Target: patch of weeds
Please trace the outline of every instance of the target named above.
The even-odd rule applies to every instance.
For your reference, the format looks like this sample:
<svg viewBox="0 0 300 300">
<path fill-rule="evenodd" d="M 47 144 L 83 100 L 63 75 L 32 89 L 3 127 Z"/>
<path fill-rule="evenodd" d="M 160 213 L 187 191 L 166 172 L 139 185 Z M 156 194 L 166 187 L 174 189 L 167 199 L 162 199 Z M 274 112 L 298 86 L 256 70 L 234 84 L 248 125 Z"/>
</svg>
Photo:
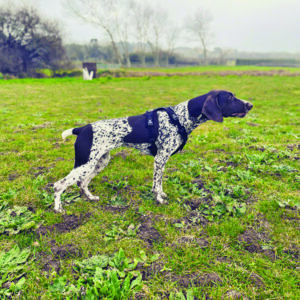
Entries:
<svg viewBox="0 0 300 300">
<path fill-rule="evenodd" d="M 48 285 L 48 290 L 47 295 L 50 297 L 65 297 L 85 299 L 101 299 L 105 297 L 108 299 L 127 299 L 132 296 L 142 288 L 142 277 L 140 272 L 136 270 L 138 260 L 135 259 L 133 262 L 126 258 L 124 251 L 121 249 L 112 257 L 101 255 L 97 255 L 82 261 L 74 261 L 74 270 L 78 279 L 74 284 L 70 284 L 66 276 L 56 278 L 53 283 Z"/>
<path fill-rule="evenodd" d="M 104 182 L 106 186 L 114 190 L 115 191 L 119 191 L 123 189 L 128 186 L 128 182 L 127 179 L 121 179 L 119 180 L 113 181 L 109 181 L 105 180 Z"/>
<path fill-rule="evenodd" d="M 169 177 L 168 179 L 168 182 L 176 186 L 176 191 L 179 195 L 181 198 L 186 199 L 191 197 L 194 195 L 198 196 L 203 197 L 207 195 L 207 193 L 200 188 L 199 189 L 199 184 L 196 183 L 198 182 L 184 182 L 177 176 L 173 177 Z"/>
<path fill-rule="evenodd" d="M 35 193 L 40 200 L 43 206 L 48 207 L 50 207 L 54 202 L 54 197 L 53 193 L 49 194 L 46 188 L 44 187 L 47 186 L 47 181 L 44 177 L 43 175 L 38 175 L 33 181 L 32 186 L 33 184 L 33 189 Z"/>
<path fill-rule="evenodd" d="M 251 162 L 255 164 L 262 164 L 271 165 L 274 161 L 275 160 L 273 156 L 269 153 L 265 151 L 266 152 L 258 153 L 246 153 L 246 157 L 249 163 L 250 162 Z"/>
<path fill-rule="evenodd" d="M 69 190 L 68 192 L 64 193 L 61 195 L 61 199 L 63 203 L 70 204 L 72 202 L 79 200 L 81 197 L 80 193 L 75 189 L 76 190 Z M 54 197 L 52 193 L 51 196 L 51 200 L 55 198 Z M 53 202 L 51 204 L 55 203 L 54 202 L 54 199 Z"/>
<path fill-rule="evenodd" d="M 171 221 L 171 224 L 174 224 L 174 227 L 181 229 L 186 228 L 184 229 L 189 229 L 192 227 L 190 226 L 195 226 L 199 227 L 199 225 L 203 227 L 205 227 L 206 226 L 208 222 L 205 215 L 205 217 L 204 217 L 202 212 L 198 210 L 193 210 L 193 208 L 191 208 L 192 210 L 188 215 L 182 218 L 176 220 Z M 190 207 L 190 203 L 187 202 L 186 205 L 187 206 L 189 205 Z"/>
<path fill-rule="evenodd" d="M 126 198 L 125 200 L 121 195 L 117 194 L 115 195 L 110 199 L 109 204 L 113 206 L 126 206 L 127 204 Z"/>
<path fill-rule="evenodd" d="M 239 180 L 246 181 L 252 181 L 256 179 L 256 175 L 255 177 L 249 170 L 237 170 L 236 173 L 236 175 Z"/>
<path fill-rule="evenodd" d="M 23 206 L 14 206 L 13 208 L 9 208 L 7 202 L 3 202 L 0 207 L 0 234 L 14 235 L 26 230 L 35 229 L 39 220 L 39 218 L 34 215 L 27 207 Z"/>
<path fill-rule="evenodd" d="M 244 146 L 247 146 L 252 144 L 258 142 L 258 138 L 253 136 L 245 136 L 240 139 L 238 139 L 238 143 Z"/>
<path fill-rule="evenodd" d="M 153 255 L 149 257 L 150 256 L 147 256 L 144 250 L 141 250 L 140 253 L 139 262 L 142 263 L 144 267 L 148 267 L 149 266 L 153 263 L 159 259 L 160 255 L 159 253 Z"/>
<path fill-rule="evenodd" d="M 246 203 L 243 202 L 247 197 L 247 193 L 243 187 L 239 185 L 225 185 L 221 182 L 219 180 L 215 180 L 215 182 L 208 185 L 209 189 L 213 192 L 212 196 L 214 201 L 213 206 L 204 204 L 200 206 L 199 209 L 205 215 L 208 220 L 212 220 L 219 219 L 225 215 L 237 216 L 241 216 L 245 214 L 246 210 Z"/>
<path fill-rule="evenodd" d="M 254 165 L 261 165 L 259 166 L 265 165 L 269 166 L 273 164 L 271 163 L 278 162 L 278 160 L 290 158 L 292 157 L 291 153 L 287 150 L 281 150 L 270 147 L 265 146 L 264 148 L 263 146 L 263 152 L 257 153 L 246 153 L 246 157 L 248 161 L 249 167 L 253 166 Z M 290 169 L 290 167 L 288 166 L 278 165 L 280 166 L 274 167 L 280 170 L 289 171 L 284 169 Z"/>
<path fill-rule="evenodd" d="M 188 289 L 185 294 L 181 291 L 177 292 L 171 292 L 170 295 L 169 299 L 172 300 L 194 300 L 194 296 L 193 291 L 192 289 Z"/>
<path fill-rule="evenodd" d="M 222 203 L 216 203 L 216 204 L 211 206 L 207 205 L 204 205 L 199 208 L 199 211 L 204 215 L 207 220 L 211 221 L 219 219 L 227 213 L 226 205 Z"/>
<path fill-rule="evenodd" d="M 289 166 L 284 164 L 279 164 L 281 165 L 273 165 L 272 168 L 274 171 L 279 173 L 283 175 L 289 174 L 292 173 L 298 172 L 297 170 Z"/>
<path fill-rule="evenodd" d="M 251 130 L 243 128 L 238 130 L 233 128 L 231 129 L 229 129 L 227 136 L 232 139 L 236 140 L 237 142 L 238 143 L 245 146 L 250 145 L 258 141 L 258 138 L 254 136 Z"/>
<path fill-rule="evenodd" d="M 190 162 L 181 164 L 181 168 L 184 170 L 187 170 L 191 175 L 191 176 L 195 177 L 199 175 L 199 173 L 201 166 L 202 166 L 200 161 L 198 160 L 190 160 L 188 161 Z"/>
<path fill-rule="evenodd" d="M 5 200 L 10 200 L 16 197 L 17 195 L 17 191 L 14 190 L 10 188 L 9 187 L 8 191 L 1 193 L 0 198 L 0 199 Z"/>
<path fill-rule="evenodd" d="M 155 201 L 154 194 L 150 191 L 152 190 L 147 189 L 143 191 L 141 191 L 140 196 L 142 200 L 142 203 L 145 204 L 155 203 Z M 145 213 L 145 208 L 142 206 L 139 207 L 139 211 L 141 214 Z"/>
<path fill-rule="evenodd" d="M 298 209 L 300 209 L 300 201 L 297 201 L 293 199 L 283 200 L 285 199 L 276 199 L 275 201 L 281 209 L 282 208 L 294 208 L 294 207 Z"/>
<path fill-rule="evenodd" d="M 120 238 L 121 237 L 135 237 L 140 226 L 139 225 L 135 227 L 134 224 L 130 224 L 126 229 L 122 229 L 121 227 L 114 224 L 112 224 L 112 226 L 110 230 L 105 231 L 105 235 L 106 235 L 104 238 L 105 241 L 116 240 Z"/>
<path fill-rule="evenodd" d="M 128 183 L 127 178 L 113 181 L 108 181 L 107 178 L 104 178 L 103 183 L 110 189 L 111 189 L 117 193 L 113 195 L 109 201 L 109 205 L 116 206 L 126 206 L 128 202 L 127 195 L 132 193 L 132 188 Z"/>
<path fill-rule="evenodd" d="M 238 165 L 242 165 L 244 161 L 244 157 L 239 154 L 240 155 L 235 155 L 231 154 L 228 159 L 228 161 L 225 161 L 227 166 L 237 167 Z"/>
<path fill-rule="evenodd" d="M 25 264 L 30 254 L 30 249 L 25 249 L 21 250 L 16 246 L 7 252 L 3 252 L 0 256 L 0 296 L 6 297 L 10 297 L 15 294 L 21 291 L 24 284 L 26 280 L 24 276 L 25 274 L 24 270 Z"/>
</svg>

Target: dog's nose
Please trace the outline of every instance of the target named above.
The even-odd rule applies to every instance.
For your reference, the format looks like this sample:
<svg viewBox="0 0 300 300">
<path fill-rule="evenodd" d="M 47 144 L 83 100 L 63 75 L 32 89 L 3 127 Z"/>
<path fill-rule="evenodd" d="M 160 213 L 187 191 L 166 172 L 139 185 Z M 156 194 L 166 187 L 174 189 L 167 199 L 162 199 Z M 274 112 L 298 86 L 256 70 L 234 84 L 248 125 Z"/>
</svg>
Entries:
<svg viewBox="0 0 300 300">
<path fill-rule="evenodd" d="M 246 107 L 249 112 L 253 107 L 253 105 L 251 103 L 247 102 L 246 103 Z"/>
</svg>

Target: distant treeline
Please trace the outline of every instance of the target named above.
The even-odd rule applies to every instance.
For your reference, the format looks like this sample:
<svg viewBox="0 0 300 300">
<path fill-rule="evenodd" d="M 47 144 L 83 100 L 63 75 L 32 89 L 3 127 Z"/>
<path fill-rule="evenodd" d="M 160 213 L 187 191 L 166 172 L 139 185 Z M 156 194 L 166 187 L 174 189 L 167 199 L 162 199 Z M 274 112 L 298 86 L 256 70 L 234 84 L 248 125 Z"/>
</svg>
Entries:
<svg viewBox="0 0 300 300">
<path fill-rule="evenodd" d="M 131 66 L 139 67 L 140 66 L 157 66 L 182 65 L 199 65 L 200 61 L 198 58 L 184 57 L 176 52 L 170 53 L 167 51 L 162 50 L 158 51 L 157 57 L 151 50 L 146 47 L 144 52 L 138 51 L 136 46 L 133 44 L 128 44 L 127 48 L 129 49 L 128 58 Z M 102 45 L 98 43 L 97 39 L 92 39 L 89 43 L 85 44 L 69 44 L 65 46 L 66 56 L 66 60 L 75 64 L 79 66 L 78 62 L 89 61 L 99 62 L 106 63 L 117 63 L 114 54 L 113 50 L 111 45 Z M 127 64 L 126 58 L 122 54 L 121 48 L 118 44 L 116 45 L 119 49 L 121 60 L 121 66 L 126 66 Z M 215 64 L 213 60 L 211 64 Z"/>
<path fill-rule="evenodd" d="M 236 65 L 240 66 L 240 65 L 259 66 L 265 66 L 284 67 L 300 67 L 300 60 L 292 59 L 237 59 L 236 61 Z"/>
</svg>

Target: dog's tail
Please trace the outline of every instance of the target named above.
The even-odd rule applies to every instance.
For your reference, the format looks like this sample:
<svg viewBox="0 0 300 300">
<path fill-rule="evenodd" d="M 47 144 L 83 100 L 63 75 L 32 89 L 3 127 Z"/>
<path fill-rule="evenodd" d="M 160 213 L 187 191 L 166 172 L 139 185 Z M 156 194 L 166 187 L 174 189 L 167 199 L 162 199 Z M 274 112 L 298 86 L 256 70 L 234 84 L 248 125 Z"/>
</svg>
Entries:
<svg viewBox="0 0 300 300">
<path fill-rule="evenodd" d="M 87 125 L 82 127 L 74 128 L 69 129 L 64 131 L 62 134 L 62 138 L 64 139 L 69 136 L 72 135 L 79 135 L 82 131 L 83 130 L 90 127 L 91 125 L 89 124 Z"/>
<path fill-rule="evenodd" d="M 73 134 L 73 129 L 75 128 L 70 128 L 72 129 L 65 130 L 62 134 L 62 139 L 64 139 L 69 136 Z"/>
</svg>

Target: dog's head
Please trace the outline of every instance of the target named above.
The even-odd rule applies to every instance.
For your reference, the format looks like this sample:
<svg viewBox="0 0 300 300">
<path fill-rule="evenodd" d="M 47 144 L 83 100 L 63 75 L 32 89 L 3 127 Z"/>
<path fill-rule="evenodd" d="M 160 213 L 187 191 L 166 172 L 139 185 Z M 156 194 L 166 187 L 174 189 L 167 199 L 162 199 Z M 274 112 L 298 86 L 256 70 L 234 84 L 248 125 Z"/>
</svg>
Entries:
<svg viewBox="0 0 300 300">
<path fill-rule="evenodd" d="M 208 93 L 205 101 L 203 105 L 202 112 L 208 119 L 218 122 L 223 122 L 223 117 L 245 117 L 248 112 L 252 109 L 253 105 L 249 102 L 244 101 L 239 99 L 234 96 L 231 92 L 223 90 L 217 91 L 212 91 Z"/>
</svg>

